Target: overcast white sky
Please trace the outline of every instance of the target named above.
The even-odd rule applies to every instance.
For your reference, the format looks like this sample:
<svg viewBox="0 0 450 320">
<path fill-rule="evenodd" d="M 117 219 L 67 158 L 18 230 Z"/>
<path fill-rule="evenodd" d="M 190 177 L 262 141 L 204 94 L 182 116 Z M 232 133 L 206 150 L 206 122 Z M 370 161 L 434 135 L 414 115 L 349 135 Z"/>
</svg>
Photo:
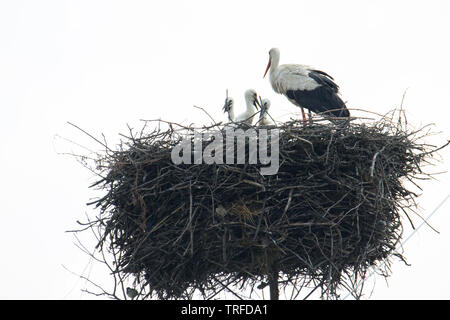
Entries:
<svg viewBox="0 0 450 320">
<path fill-rule="evenodd" d="M 81 1 L 36 1 L 0 0 L 0 168 L 1 172 L 0 197 L 1 208 L 0 225 L 0 299 L 87 299 L 93 297 L 79 292 L 87 284 L 63 268 L 107 282 L 108 277 L 99 273 L 88 259 L 74 244 L 74 236 L 63 231 L 75 228 L 75 220 L 85 220 L 85 214 L 96 214 L 84 204 L 96 194 L 87 187 L 95 178 L 72 158 L 57 154 L 71 150 L 72 146 L 58 136 L 68 138 L 94 149 L 100 148 L 65 122 L 73 122 L 96 136 L 104 133 L 110 142 L 117 141 L 119 132 L 127 132 L 126 123 L 139 128 L 139 119 L 163 119 L 181 122 L 203 124 L 209 119 L 192 105 L 202 106 L 217 119 L 226 119 L 221 112 L 226 88 L 242 108 L 244 90 L 253 88 L 272 101 L 272 114 L 280 120 L 298 113 L 298 109 L 281 96 L 273 92 L 267 79 L 262 79 L 271 46 L 281 50 L 281 63 L 309 64 L 332 74 L 341 87 L 342 96 L 350 108 L 360 108 L 384 113 L 399 105 L 404 91 L 409 88 L 404 105 L 412 128 L 435 122 L 435 131 L 443 131 L 433 142 L 443 144 L 450 136 L 449 112 L 450 70 L 450 1 L 221 1 Z M 395 262 L 388 283 L 378 277 L 371 297 L 368 285 L 366 298 L 376 299 L 427 298 L 450 299 L 448 270 L 450 246 L 450 200 L 428 221 L 440 231 L 439 235 L 425 226 L 406 243 L 404 253 L 411 267 Z M 419 199 L 422 214 L 427 217 L 450 192 L 450 175 L 446 173 L 438 177 L 439 181 L 424 182 L 422 195 Z M 442 152 L 442 163 L 431 171 L 449 170 L 450 153 L 448 149 Z M 413 231 L 406 223 L 405 238 Z"/>
</svg>

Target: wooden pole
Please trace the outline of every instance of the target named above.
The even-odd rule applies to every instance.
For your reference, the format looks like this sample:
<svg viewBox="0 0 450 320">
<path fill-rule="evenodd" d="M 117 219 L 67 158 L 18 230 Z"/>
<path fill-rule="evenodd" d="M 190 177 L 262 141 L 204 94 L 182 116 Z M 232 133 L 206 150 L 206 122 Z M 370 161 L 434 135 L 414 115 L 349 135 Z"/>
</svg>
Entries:
<svg viewBox="0 0 450 320">
<path fill-rule="evenodd" d="M 269 267 L 269 272 L 268 277 L 270 289 L 270 300 L 279 300 L 279 296 L 278 277 L 279 275 L 278 264 L 274 261 L 273 260 Z"/>
</svg>

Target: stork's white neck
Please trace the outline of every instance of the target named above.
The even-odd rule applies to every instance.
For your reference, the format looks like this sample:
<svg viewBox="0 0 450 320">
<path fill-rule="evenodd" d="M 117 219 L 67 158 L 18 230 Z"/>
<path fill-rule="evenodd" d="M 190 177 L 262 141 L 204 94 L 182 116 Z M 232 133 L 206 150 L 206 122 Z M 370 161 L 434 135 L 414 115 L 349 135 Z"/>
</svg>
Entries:
<svg viewBox="0 0 450 320">
<path fill-rule="evenodd" d="M 235 117 L 234 107 L 234 103 L 229 110 L 228 112 L 228 116 L 230 121 L 234 121 Z"/>
<path fill-rule="evenodd" d="M 254 105 L 253 97 L 250 95 L 246 95 L 245 98 L 246 102 L 246 106 L 247 110 L 245 110 L 251 114 L 252 114 L 256 112 L 256 109 Z"/>
<path fill-rule="evenodd" d="M 278 68 L 280 57 L 280 53 L 278 49 L 275 48 L 271 50 L 271 56 L 270 54 L 271 62 L 270 72 L 271 74 Z"/>
</svg>

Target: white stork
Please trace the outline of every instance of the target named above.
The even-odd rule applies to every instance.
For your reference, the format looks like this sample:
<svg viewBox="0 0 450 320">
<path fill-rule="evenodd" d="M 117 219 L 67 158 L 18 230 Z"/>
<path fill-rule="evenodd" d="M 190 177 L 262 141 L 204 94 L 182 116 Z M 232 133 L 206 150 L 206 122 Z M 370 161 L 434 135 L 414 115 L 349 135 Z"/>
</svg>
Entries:
<svg viewBox="0 0 450 320">
<path fill-rule="evenodd" d="M 228 118 L 230 122 L 233 122 L 234 120 L 234 99 L 230 97 L 227 96 L 225 100 L 225 103 L 223 107 L 223 111 L 228 114 Z"/>
<path fill-rule="evenodd" d="M 303 119 L 306 122 L 304 107 L 311 111 L 330 117 L 339 117 L 348 118 L 350 114 L 345 104 L 339 96 L 339 88 L 332 77 L 323 71 L 312 69 L 308 66 L 295 64 L 289 64 L 279 65 L 280 55 L 280 51 L 276 48 L 272 48 L 269 52 L 270 59 L 263 77 L 265 77 L 270 68 L 270 82 L 275 92 L 285 95 L 289 101 L 301 108 Z M 329 119 L 336 123 L 342 123 L 342 120 Z"/>
<path fill-rule="evenodd" d="M 269 99 L 263 99 L 261 102 L 260 119 L 259 117 L 258 124 L 261 125 L 273 125 L 273 122 L 267 117 L 271 117 L 268 115 L 268 111 L 270 107 L 270 103 L 271 104 Z"/>
<path fill-rule="evenodd" d="M 233 122 L 242 122 L 247 124 L 252 125 L 254 121 L 255 115 L 258 112 L 256 111 L 257 105 L 257 92 L 253 89 L 248 89 L 244 94 L 246 105 L 246 111 L 239 115 L 235 117 L 234 114 L 234 99 L 227 97 L 225 101 L 225 104 L 223 108 L 224 112 L 227 112 L 229 120 Z"/>
</svg>

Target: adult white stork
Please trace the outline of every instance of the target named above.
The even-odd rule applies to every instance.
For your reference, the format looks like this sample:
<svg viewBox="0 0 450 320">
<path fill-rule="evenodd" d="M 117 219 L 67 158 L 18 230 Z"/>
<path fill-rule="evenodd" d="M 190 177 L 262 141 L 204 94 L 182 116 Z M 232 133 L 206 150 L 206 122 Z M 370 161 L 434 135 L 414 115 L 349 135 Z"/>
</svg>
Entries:
<svg viewBox="0 0 450 320">
<path fill-rule="evenodd" d="M 244 94 L 246 105 L 246 110 L 241 114 L 235 117 L 234 101 L 232 98 L 226 97 L 225 104 L 223 108 L 224 112 L 227 112 L 229 120 L 233 122 L 238 122 L 245 123 L 249 125 L 253 124 L 257 110 L 256 111 L 257 105 L 257 92 L 253 89 L 248 89 Z"/>
<path fill-rule="evenodd" d="M 261 101 L 261 105 L 260 116 L 258 122 L 259 125 L 273 125 L 273 123 L 269 118 L 268 110 L 269 110 L 271 103 L 269 99 L 264 99 Z"/>
<path fill-rule="evenodd" d="M 305 108 L 316 113 L 319 113 L 327 117 L 337 117 L 348 118 L 350 114 L 345 104 L 339 96 L 339 88 L 332 77 L 323 71 L 312 69 L 308 66 L 296 64 L 289 64 L 279 65 L 280 55 L 280 51 L 276 48 L 272 48 L 269 52 L 270 59 L 263 77 L 265 77 L 270 68 L 270 82 L 275 92 L 285 95 L 289 101 L 301 108 L 303 120 L 306 121 L 305 114 L 303 108 Z M 341 124 L 343 120 L 333 119 L 329 120 Z"/>
</svg>

